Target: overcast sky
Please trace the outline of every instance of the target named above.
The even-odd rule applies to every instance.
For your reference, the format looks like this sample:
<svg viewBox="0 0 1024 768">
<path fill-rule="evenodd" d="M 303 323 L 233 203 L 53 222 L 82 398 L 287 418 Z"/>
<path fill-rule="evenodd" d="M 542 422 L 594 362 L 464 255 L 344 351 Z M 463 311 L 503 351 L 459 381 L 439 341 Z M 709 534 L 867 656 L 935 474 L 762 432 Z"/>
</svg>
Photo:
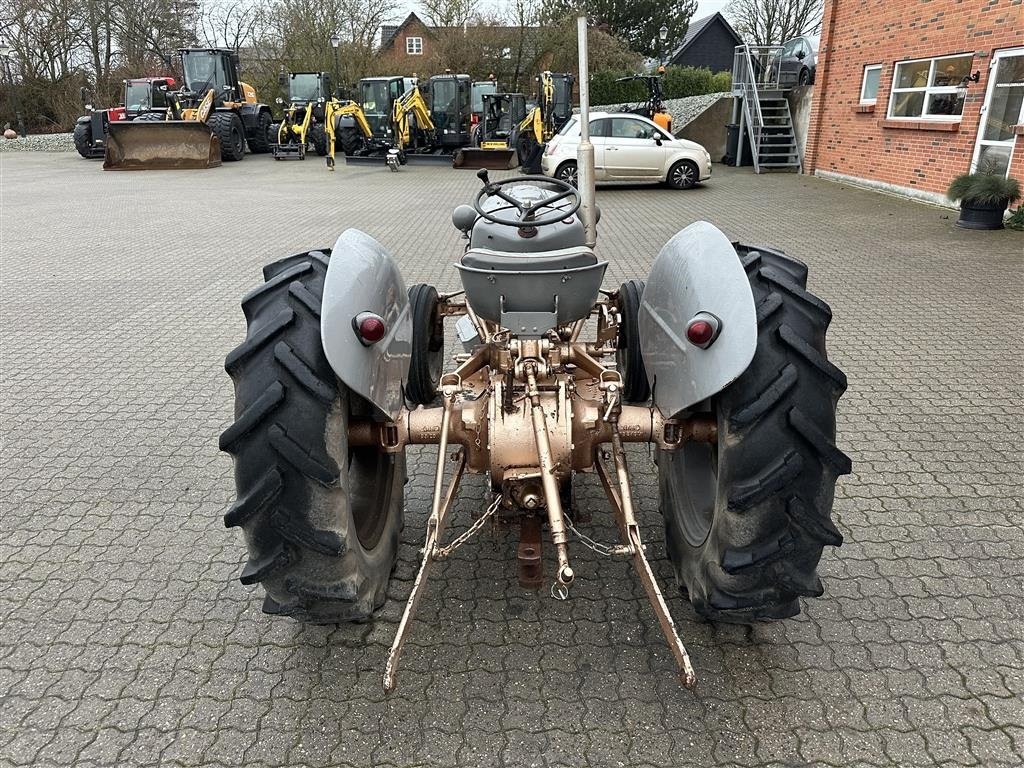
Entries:
<svg viewBox="0 0 1024 768">
<path fill-rule="evenodd" d="M 702 18 L 724 9 L 730 0 L 698 0 L 698 7 L 693 18 Z M 505 0 L 482 0 L 477 4 L 482 7 L 501 7 L 505 4 Z M 415 0 L 406 0 L 405 5 L 406 11 L 411 9 L 415 10 L 419 13 L 421 10 Z"/>
</svg>

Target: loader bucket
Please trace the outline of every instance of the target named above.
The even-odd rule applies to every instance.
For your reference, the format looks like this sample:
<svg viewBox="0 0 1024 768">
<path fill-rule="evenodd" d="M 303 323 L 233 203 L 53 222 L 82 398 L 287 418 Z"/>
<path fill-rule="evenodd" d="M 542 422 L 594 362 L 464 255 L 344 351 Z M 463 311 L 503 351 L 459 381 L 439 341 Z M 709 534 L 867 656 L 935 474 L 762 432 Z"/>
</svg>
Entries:
<svg viewBox="0 0 1024 768">
<path fill-rule="evenodd" d="M 458 151 L 454 157 L 452 164 L 453 168 L 500 170 L 511 170 L 518 166 L 518 157 L 515 149 L 495 149 L 463 148 Z"/>
<path fill-rule="evenodd" d="M 190 169 L 215 167 L 221 165 L 221 151 L 219 138 L 213 135 L 206 124 L 194 121 L 141 121 L 137 122 L 110 122 L 103 168 L 107 170 Z"/>
</svg>

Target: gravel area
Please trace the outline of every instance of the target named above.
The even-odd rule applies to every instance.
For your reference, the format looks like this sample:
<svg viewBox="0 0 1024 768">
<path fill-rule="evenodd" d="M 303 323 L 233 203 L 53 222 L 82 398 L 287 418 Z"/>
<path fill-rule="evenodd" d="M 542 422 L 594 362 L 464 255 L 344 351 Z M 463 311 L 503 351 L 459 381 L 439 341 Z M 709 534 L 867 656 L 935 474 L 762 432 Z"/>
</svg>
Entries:
<svg viewBox="0 0 1024 768">
<path fill-rule="evenodd" d="M 664 105 L 673 118 L 673 127 L 677 136 L 680 130 L 721 99 L 733 98 L 730 92 L 719 92 L 678 99 L 665 100 Z M 637 101 L 625 104 L 603 105 L 593 107 L 593 111 L 604 111 L 608 112 L 627 111 L 637 106 Z"/>
<path fill-rule="evenodd" d="M 75 151 L 72 133 L 57 133 L 55 134 L 47 134 L 33 135 L 11 140 L 0 138 L 0 152 L 34 151 L 39 152 L 71 152 Z"/>
</svg>

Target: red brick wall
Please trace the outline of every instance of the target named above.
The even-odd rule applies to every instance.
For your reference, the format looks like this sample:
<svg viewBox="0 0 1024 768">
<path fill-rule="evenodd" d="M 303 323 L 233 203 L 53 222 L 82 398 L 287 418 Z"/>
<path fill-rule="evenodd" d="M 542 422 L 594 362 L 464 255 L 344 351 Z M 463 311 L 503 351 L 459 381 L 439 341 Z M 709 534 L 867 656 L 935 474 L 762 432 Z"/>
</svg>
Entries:
<svg viewBox="0 0 1024 768">
<path fill-rule="evenodd" d="M 384 57 L 395 69 L 395 74 L 410 75 L 415 71 L 419 76 L 423 74 L 424 63 L 430 54 L 431 34 L 422 23 L 414 21 L 405 27 L 399 30 L 391 46 L 383 53 Z M 422 53 L 418 55 L 407 55 L 406 37 L 420 37 L 422 41 Z"/>
<path fill-rule="evenodd" d="M 1021 0 L 826 0 L 815 90 L 805 160 L 806 171 L 829 171 L 943 195 L 951 178 L 970 169 L 993 53 L 997 49 L 1024 46 L 1024 7 Z M 941 127 L 924 121 L 907 126 L 886 121 L 895 62 L 905 60 L 975 52 L 971 71 L 981 71 L 980 82 L 970 84 L 960 124 L 943 124 L 943 130 L 921 130 Z M 873 112 L 858 111 L 864 65 L 882 64 L 877 101 Z M 1024 137 L 1017 136 L 1010 174 L 1024 181 Z"/>
</svg>

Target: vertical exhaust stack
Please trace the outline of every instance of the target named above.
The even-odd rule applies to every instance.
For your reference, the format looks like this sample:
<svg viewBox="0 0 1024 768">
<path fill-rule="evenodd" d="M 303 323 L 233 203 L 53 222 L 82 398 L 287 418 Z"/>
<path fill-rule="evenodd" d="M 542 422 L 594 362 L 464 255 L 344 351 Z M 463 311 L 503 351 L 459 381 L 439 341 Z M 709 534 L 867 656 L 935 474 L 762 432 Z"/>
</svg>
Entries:
<svg viewBox="0 0 1024 768">
<path fill-rule="evenodd" d="M 596 245 L 597 238 L 596 225 L 596 197 L 594 159 L 594 148 L 590 140 L 589 129 L 589 78 L 587 24 L 587 17 L 583 14 L 577 18 L 581 132 L 577 158 L 578 186 L 581 197 L 580 215 L 585 228 L 586 245 L 592 248 Z"/>
</svg>

